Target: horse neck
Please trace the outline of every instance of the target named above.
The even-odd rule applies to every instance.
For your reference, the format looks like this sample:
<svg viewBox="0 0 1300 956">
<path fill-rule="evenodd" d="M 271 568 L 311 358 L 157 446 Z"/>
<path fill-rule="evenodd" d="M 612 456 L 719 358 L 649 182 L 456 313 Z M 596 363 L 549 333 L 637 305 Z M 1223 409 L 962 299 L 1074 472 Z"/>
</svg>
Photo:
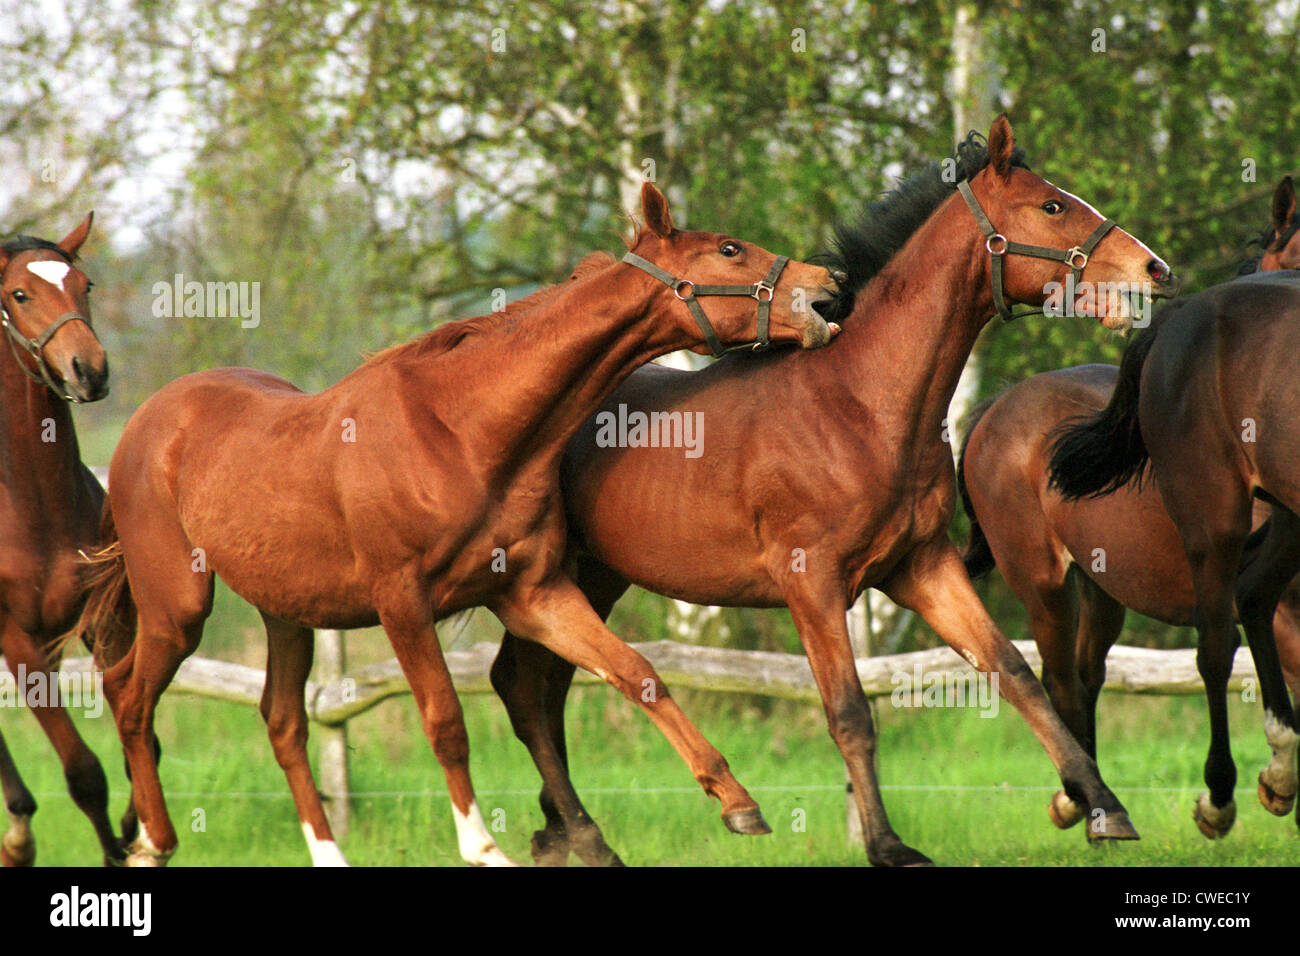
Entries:
<svg viewBox="0 0 1300 956">
<path fill-rule="evenodd" d="M 653 303 L 667 301 L 667 308 L 679 308 L 688 319 L 685 305 L 663 294 L 667 288 L 628 266 L 614 265 L 593 276 L 566 283 L 558 293 L 514 320 L 463 341 L 439 368 L 428 362 L 418 374 L 430 377 L 428 388 L 445 396 L 449 391 L 456 411 L 456 428 L 476 432 L 475 447 L 494 450 L 493 461 L 513 466 L 526 459 L 546 465 L 557 462 L 567 441 L 622 380 L 648 360 L 694 343 L 677 323 L 667 320 Z"/>
<path fill-rule="evenodd" d="M 80 457 L 72 417 L 66 402 L 58 398 L 43 384 L 32 381 L 19 366 L 19 360 L 0 344 L 0 478 L 11 497 L 32 502 L 68 502 L 75 494 L 79 475 Z"/>
<path fill-rule="evenodd" d="M 835 343 L 815 356 L 833 370 L 833 387 L 841 391 L 840 401 L 858 404 L 877 421 L 896 419 L 903 434 L 939 441 L 956 385 L 979 334 L 993 313 L 990 267 L 984 243 L 969 212 L 955 192 L 860 291 Z"/>
</svg>

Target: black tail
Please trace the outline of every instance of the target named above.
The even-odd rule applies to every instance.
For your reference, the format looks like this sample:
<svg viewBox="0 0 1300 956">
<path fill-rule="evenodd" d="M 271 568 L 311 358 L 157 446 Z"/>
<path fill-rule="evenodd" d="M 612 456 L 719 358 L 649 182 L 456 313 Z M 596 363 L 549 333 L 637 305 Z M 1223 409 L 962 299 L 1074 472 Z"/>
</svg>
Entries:
<svg viewBox="0 0 1300 956">
<path fill-rule="evenodd" d="M 1160 323 L 1154 322 L 1141 331 L 1127 348 L 1122 357 L 1116 386 L 1107 406 L 1094 415 L 1067 420 L 1059 426 L 1053 441 L 1050 465 L 1050 487 L 1059 491 L 1066 500 L 1108 494 L 1141 477 L 1149 458 L 1139 427 L 1139 397 L 1142 369 L 1156 338 Z"/>
<path fill-rule="evenodd" d="M 956 477 L 958 490 L 964 510 L 970 521 L 970 539 L 961 556 L 968 576 L 974 580 L 992 571 L 996 566 L 996 561 L 971 502 L 964 473 L 967 449 L 971 436 L 981 419 L 999 396 L 995 396 L 975 406 L 969 414 L 969 424 L 959 452 Z"/>
</svg>

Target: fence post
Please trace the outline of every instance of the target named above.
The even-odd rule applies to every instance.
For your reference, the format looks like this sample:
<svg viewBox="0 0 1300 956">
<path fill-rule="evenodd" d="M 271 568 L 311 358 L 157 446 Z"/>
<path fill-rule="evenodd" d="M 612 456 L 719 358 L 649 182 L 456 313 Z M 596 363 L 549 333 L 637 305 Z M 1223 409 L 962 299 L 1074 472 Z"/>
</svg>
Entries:
<svg viewBox="0 0 1300 956">
<path fill-rule="evenodd" d="M 865 591 L 849 609 L 847 624 L 852 652 L 855 659 L 871 655 L 871 615 L 868 597 L 869 592 Z M 848 844 L 855 846 L 864 846 L 864 839 L 861 821 L 854 796 L 852 782 L 846 766 L 846 828 Z M 868 699 L 868 707 L 874 710 L 873 700 Z"/>
<path fill-rule="evenodd" d="M 341 842 L 347 839 L 350 827 L 350 789 L 348 771 L 347 729 L 345 723 L 337 726 L 320 725 L 317 731 L 320 741 L 320 779 L 326 812 L 336 840 Z M 316 664 L 318 679 L 321 683 L 341 679 L 345 672 L 345 650 L 343 632 L 336 630 L 316 631 Z"/>
</svg>

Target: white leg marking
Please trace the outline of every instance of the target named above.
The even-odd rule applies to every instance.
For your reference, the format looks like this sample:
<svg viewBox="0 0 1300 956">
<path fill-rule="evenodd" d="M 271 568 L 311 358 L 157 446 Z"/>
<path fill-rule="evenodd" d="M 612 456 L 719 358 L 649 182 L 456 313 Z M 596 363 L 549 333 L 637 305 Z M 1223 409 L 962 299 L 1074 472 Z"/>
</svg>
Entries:
<svg viewBox="0 0 1300 956">
<path fill-rule="evenodd" d="M 27 267 L 28 271 L 63 290 L 63 281 L 71 268 L 67 263 L 43 260 L 28 263 Z"/>
<path fill-rule="evenodd" d="M 310 823 L 302 822 L 302 829 L 312 860 L 312 866 L 317 867 L 348 867 L 349 865 L 341 851 L 333 840 L 322 840 L 317 838 Z"/>
<path fill-rule="evenodd" d="M 1235 800 L 1230 800 L 1224 807 L 1220 808 L 1214 806 L 1208 793 L 1204 792 L 1197 799 L 1197 808 L 1201 816 L 1205 820 L 1215 829 L 1225 833 L 1235 821 L 1236 811 Z"/>
<path fill-rule="evenodd" d="M 1297 790 L 1297 749 L 1300 744 L 1300 735 L 1286 726 L 1271 712 L 1266 711 L 1265 730 L 1266 736 L 1272 751 L 1272 759 L 1261 775 L 1272 790 L 1280 796 L 1287 797 L 1294 795 Z"/>
<path fill-rule="evenodd" d="M 141 821 L 139 835 L 130 850 L 126 862 L 127 867 L 164 867 L 170 854 L 164 854 L 156 846 L 148 835 L 146 826 Z"/>
<path fill-rule="evenodd" d="M 34 841 L 30 828 L 30 815 L 18 815 L 9 813 L 10 824 L 8 829 L 0 840 L 0 845 L 16 860 L 29 860 L 34 857 L 35 849 Z"/>
<path fill-rule="evenodd" d="M 459 849 L 462 857 L 469 864 L 479 866 L 516 866 L 501 850 L 487 830 L 476 802 L 472 801 L 467 813 L 463 814 L 453 804 L 452 809 L 457 831 Z"/>
</svg>

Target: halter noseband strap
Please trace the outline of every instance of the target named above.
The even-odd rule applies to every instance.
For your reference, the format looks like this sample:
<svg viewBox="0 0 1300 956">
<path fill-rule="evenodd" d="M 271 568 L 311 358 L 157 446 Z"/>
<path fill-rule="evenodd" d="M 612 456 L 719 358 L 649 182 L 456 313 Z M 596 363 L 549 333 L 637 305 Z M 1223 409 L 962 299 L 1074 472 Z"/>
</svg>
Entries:
<svg viewBox="0 0 1300 956">
<path fill-rule="evenodd" d="M 29 339 L 18 330 L 5 309 L 0 304 L 0 324 L 8 334 L 9 345 L 19 366 L 27 376 L 37 383 L 46 385 L 63 400 L 78 405 L 83 401 L 66 389 L 66 384 L 54 377 L 43 355 L 43 349 L 64 324 L 74 321 L 81 321 L 95 335 L 87 317 L 75 312 L 65 313 L 49 325 L 34 339 Z M 17 344 L 33 357 L 39 374 L 32 372 L 22 361 L 18 353 Z"/>
<path fill-rule="evenodd" d="M 739 349 L 763 350 L 770 345 L 770 306 L 778 280 L 790 258 L 782 256 L 777 257 L 765 278 L 750 285 L 698 285 L 688 279 L 680 279 L 638 255 L 628 252 L 621 260 L 646 272 L 671 288 L 676 296 L 687 304 L 715 358 Z M 723 346 L 698 301 L 699 296 L 742 296 L 754 297 L 757 301 L 757 338 L 755 342 L 728 347 Z"/>
<path fill-rule="evenodd" d="M 977 222 L 986 239 L 986 248 L 991 258 L 992 286 L 995 306 L 1000 317 L 1006 322 L 1018 317 L 1007 307 L 1003 293 L 1003 259 L 1008 253 L 1061 261 L 1070 266 L 1073 284 L 1077 286 L 1091 254 L 1099 242 L 1117 224 L 1112 219 L 1105 219 L 1081 244 L 1065 250 L 1013 242 L 998 232 L 980 206 L 967 181 L 963 180 L 957 183 L 958 189 Z"/>
</svg>

